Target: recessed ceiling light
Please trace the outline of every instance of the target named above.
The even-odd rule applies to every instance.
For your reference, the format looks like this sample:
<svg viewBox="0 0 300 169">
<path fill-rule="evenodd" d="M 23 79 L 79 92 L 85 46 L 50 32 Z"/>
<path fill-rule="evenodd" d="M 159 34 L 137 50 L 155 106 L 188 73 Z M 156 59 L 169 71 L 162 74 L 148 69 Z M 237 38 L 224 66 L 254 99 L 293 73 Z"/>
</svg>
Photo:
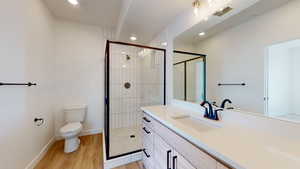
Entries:
<svg viewBox="0 0 300 169">
<path fill-rule="evenodd" d="M 167 42 L 163 42 L 162 41 L 161 46 L 167 46 Z"/>
<path fill-rule="evenodd" d="M 202 36 L 203 36 L 207 33 L 204 32 L 202 32 L 197 35 Z"/>
<path fill-rule="evenodd" d="M 137 39 L 137 37 L 135 36 L 131 36 L 130 39 L 132 41 L 136 41 Z"/>
<path fill-rule="evenodd" d="M 77 0 L 68 0 L 69 3 L 75 6 L 78 5 L 79 5 L 79 1 Z"/>
</svg>

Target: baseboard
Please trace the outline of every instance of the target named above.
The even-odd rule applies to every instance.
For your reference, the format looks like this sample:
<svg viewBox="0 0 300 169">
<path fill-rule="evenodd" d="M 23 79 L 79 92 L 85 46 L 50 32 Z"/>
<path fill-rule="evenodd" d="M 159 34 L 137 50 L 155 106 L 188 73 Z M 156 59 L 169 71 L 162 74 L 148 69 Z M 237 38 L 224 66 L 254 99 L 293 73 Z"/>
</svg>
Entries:
<svg viewBox="0 0 300 169">
<path fill-rule="evenodd" d="M 55 137 L 52 137 L 49 142 L 45 145 L 39 153 L 25 168 L 26 169 L 33 169 L 45 155 L 49 149 L 53 144 L 55 141 Z"/>
<path fill-rule="evenodd" d="M 79 136 L 83 136 L 92 135 L 99 134 L 103 133 L 103 129 L 89 129 L 87 130 L 83 130 L 80 134 Z M 59 135 L 58 134 L 55 138 L 55 140 L 62 140 L 63 138 Z"/>
<path fill-rule="evenodd" d="M 85 130 L 81 132 L 80 136 L 84 136 L 89 135 L 99 134 L 103 132 L 103 130 L 101 129 L 87 129 L 89 130 Z"/>
</svg>

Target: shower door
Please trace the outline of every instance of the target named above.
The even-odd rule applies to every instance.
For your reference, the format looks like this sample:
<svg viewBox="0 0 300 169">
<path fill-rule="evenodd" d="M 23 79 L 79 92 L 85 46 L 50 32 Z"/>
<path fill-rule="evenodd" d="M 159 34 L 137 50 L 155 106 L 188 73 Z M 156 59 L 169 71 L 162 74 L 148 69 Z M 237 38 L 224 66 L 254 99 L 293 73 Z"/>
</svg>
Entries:
<svg viewBox="0 0 300 169">
<path fill-rule="evenodd" d="M 142 112 L 140 108 L 144 106 L 159 105 L 165 104 L 165 50 L 163 49 L 119 42 L 108 41 L 106 49 L 106 87 L 105 130 L 106 154 L 108 159 L 110 159 L 141 151 L 142 147 L 141 138 Z"/>
</svg>

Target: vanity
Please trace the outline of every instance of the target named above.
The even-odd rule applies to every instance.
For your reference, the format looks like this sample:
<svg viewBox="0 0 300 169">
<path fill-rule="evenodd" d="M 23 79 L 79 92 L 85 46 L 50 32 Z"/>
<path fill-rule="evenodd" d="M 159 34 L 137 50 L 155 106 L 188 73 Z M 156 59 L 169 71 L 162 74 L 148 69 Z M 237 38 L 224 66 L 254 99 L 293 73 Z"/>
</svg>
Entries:
<svg viewBox="0 0 300 169">
<path fill-rule="evenodd" d="M 202 114 L 196 114 L 191 110 L 175 106 L 151 106 L 142 108 L 143 112 L 142 140 L 143 142 L 143 164 L 146 169 L 229 169 L 233 168 L 240 169 L 296 169 L 300 168 L 300 154 L 298 143 L 296 140 L 280 138 L 280 136 L 273 135 L 267 132 L 261 132 L 253 130 L 239 124 L 234 125 L 230 125 L 231 122 L 219 121 L 217 122 L 202 118 Z M 186 117 L 172 117 L 182 111 L 190 115 Z"/>
<path fill-rule="evenodd" d="M 210 155 L 204 150 L 190 142 L 190 141 L 166 126 L 164 121 L 162 119 L 158 119 L 158 116 L 155 116 L 156 113 L 164 113 L 162 112 L 156 111 L 151 112 L 151 108 L 144 108 L 143 123 L 143 150 L 143 162 L 146 169 L 160 168 L 163 169 L 165 168 L 170 169 L 226 169 L 233 168 L 219 160 L 215 157 Z M 206 131 L 212 129 L 208 126 L 200 126 L 198 129 Z M 161 110 L 165 108 L 162 108 L 156 107 Z"/>
</svg>

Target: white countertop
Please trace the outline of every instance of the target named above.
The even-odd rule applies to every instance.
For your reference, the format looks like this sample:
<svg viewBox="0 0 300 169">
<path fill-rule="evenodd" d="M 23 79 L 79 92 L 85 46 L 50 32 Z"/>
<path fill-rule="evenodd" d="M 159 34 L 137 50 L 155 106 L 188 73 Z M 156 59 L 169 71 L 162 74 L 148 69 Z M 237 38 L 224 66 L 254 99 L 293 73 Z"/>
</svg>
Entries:
<svg viewBox="0 0 300 169">
<path fill-rule="evenodd" d="M 199 116 L 200 120 L 195 120 L 195 123 L 184 124 L 181 120 L 171 118 L 170 114 L 178 112 L 195 113 L 187 109 L 171 106 L 152 106 L 148 107 L 143 107 L 142 110 L 146 113 L 189 141 L 204 150 L 233 167 L 239 169 L 300 169 L 300 142 L 287 138 L 277 137 L 269 133 L 265 133 L 251 129 L 244 128 L 239 126 L 231 125 L 220 122 L 210 122 L 210 120 L 202 119 L 202 115 L 200 113 Z M 202 131 L 198 129 L 202 126 L 206 123 L 210 123 L 220 127 L 216 127 L 211 130 L 206 130 Z"/>
</svg>

